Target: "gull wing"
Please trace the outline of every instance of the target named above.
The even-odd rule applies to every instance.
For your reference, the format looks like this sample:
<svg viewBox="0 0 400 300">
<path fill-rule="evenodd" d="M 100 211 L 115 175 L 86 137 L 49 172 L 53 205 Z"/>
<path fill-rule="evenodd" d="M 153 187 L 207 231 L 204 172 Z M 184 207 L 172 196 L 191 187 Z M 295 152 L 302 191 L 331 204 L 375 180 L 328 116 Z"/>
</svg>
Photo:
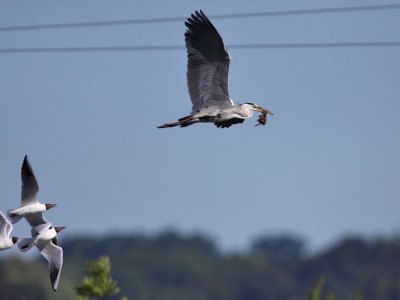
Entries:
<svg viewBox="0 0 400 300">
<path fill-rule="evenodd" d="M 53 290 L 56 291 L 58 287 L 63 261 L 63 251 L 61 247 L 54 245 L 51 241 L 44 246 L 45 247 L 37 246 L 37 247 L 41 253 L 46 259 L 49 263 L 49 265 L 50 279 Z"/>
<path fill-rule="evenodd" d="M 13 229 L 13 227 L 11 223 L 11 221 L 10 223 L 7 219 L 6 230 L 6 235 L 9 239 L 11 234 L 11 233 Z"/>
<path fill-rule="evenodd" d="M 8 221 L 5 215 L 0 211 L 0 222 L 2 223 L 6 223 Z"/>
<path fill-rule="evenodd" d="M 13 227 L 10 221 L 6 218 L 4 214 L 0 211 L 0 231 L 5 233 L 5 236 L 8 237 L 9 237 L 11 232 L 13 228 Z"/>
<path fill-rule="evenodd" d="M 51 223 L 46 222 L 46 223 L 41 224 L 33 227 L 32 225 L 31 232 L 31 236 L 34 237 L 49 230 L 52 226 Z"/>
<path fill-rule="evenodd" d="M 22 182 L 21 195 L 21 206 L 26 206 L 24 205 L 32 204 L 37 202 L 37 195 L 39 191 L 39 187 L 36 179 L 30 164 L 27 156 L 25 156 L 24 159 L 21 169 L 21 178 Z"/>
<path fill-rule="evenodd" d="M 187 80 L 188 88 L 192 104 L 192 113 L 196 113 L 209 107 L 217 107 L 221 109 L 233 107 L 234 103 L 230 100 L 228 88 L 228 76 L 230 57 L 224 46 L 223 40 L 213 25 L 201 10 L 195 12 L 185 23 L 187 30 L 185 33 L 185 40 L 186 44 L 188 61 L 187 66 Z"/>
<path fill-rule="evenodd" d="M 39 212 L 37 213 L 26 215 L 25 216 L 26 221 L 30 224 L 31 227 L 35 227 L 42 226 L 42 225 L 47 226 L 45 225 L 50 223 L 43 217 L 42 212 Z"/>
</svg>

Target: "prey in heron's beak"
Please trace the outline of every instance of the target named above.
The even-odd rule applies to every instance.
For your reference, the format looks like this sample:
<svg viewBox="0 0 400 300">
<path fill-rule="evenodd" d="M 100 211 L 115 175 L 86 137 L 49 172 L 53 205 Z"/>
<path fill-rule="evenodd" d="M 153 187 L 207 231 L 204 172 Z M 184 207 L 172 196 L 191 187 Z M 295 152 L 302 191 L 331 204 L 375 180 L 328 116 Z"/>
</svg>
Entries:
<svg viewBox="0 0 400 300">
<path fill-rule="evenodd" d="M 262 125 L 266 125 L 267 121 L 267 116 L 268 114 L 273 115 L 273 113 L 265 109 L 260 106 L 257 105 L 255 108 L 255 110 L 261 112 L 261 114 L 258 119 L 258 123 L 254 126 Z"/>
</svg>

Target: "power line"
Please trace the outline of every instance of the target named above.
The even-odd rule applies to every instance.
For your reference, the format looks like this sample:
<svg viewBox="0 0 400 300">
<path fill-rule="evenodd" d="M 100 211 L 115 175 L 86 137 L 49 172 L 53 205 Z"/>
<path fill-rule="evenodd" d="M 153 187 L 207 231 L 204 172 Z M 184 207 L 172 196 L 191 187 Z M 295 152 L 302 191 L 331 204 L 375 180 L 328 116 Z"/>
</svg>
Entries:
<svg viewBox="0 0 400 300">
<path fill-rule="evenodd" d="M 400 9 L 400 4 L 385 4 L 381 5 L 355 6 L 312 9 L 284 10 L 278 11 L 247 13 L 231 14 L 209 15 L 210 19 L 226 19 L 243 18 L 266 17 L 280 16 L 303 15 L 329 13 L 337 13 L 361 11 L 386 10 Z M 6 26 L 0 27 L 0 32 L 11 31 L 34 30 L 53 29 L 86 27 L 107 26 L 133 25 L 136 24 L 162 23 L 182 21 L 188 19 L 185 17 L 167 17 L 163 18 L 153 18 L 133 19 L 87 22 L 64 23 L 50 24 L 32 25 L 10 26 Z"/>
<path fill-rule="evenodd" d="M 78 52 L 110 52 L 133 51 L 154 51 L 177 50 L 185 50 L 185 46 L 163 45 L 157 45 L 153 46 L 112 46 L 78 47 L 33 48 L 0 48 L 0 54 L 23 53 L 55 53 Z M 235 44 L 227 46 L 228 49 L 269 49 L 312 48 L 361 48 L 384 47 L 400 47 L 400 42 L 333 42 L 323 43 L 317 42 L 319 43 L 274 43 L 252 44 Z"/>
</svg>

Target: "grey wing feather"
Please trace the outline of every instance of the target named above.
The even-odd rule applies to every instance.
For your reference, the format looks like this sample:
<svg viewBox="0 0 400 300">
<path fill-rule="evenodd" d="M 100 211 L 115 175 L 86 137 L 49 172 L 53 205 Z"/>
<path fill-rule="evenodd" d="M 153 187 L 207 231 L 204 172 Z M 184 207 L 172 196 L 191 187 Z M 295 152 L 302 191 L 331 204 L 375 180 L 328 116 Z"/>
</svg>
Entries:
<svg viewBox="0 0 400 300">
<path fill-rule="evenodd" d="M 233 125 L 235 124 L 239 124 L 244 122 L 244 119 L 238 118 L 232 118 L 224 121 L 216 122 L 215 121 L 215 126 L 217 126 L 219 128 L 228 128 Z"/>
<path fill-rule="evenodd" d="M 188 89 L 193 106 L 192 113 L 195 113 L 209 107 L 229 108 L 234 106 L 234 103 L 230 100 L 228 88 L 228 76 L 230 57 L 224 46 L 223 40 L 213 25 L 202 11 L 196 11 L 185 23 L 187 30 L 185 34 L 185 39 L 188 57 L 187 76 Z"/>
<path fill-rule="evenodd" d="M 40 224 L 36 226 L 32 226 L 31 231 L 31 233 L 32 237 L 37 236 L 37 235 L 45 232 L 49 230 L 52 225 L 46 221 L 46 223 Z"/>
<path fill-rule="evenodd" d="M 43 217 L 43 216 L 41 212 L 37 213 L 26 215 L 25 216 L 26 221 L 30 224 L 31 227 L 37 227 L 41 225 L 45 225 L 50 223 Z"/>
<path fill-rule="evenodd" d="M 39 187 L 37 181 L 30 164 L 27 156 L 25 156 L 24 159 L 21 170 L 22 189 L 21 190 L 21 205 L 24 206 L 30 204 L 36 203 L 37 201 L 37 197 L 36 199 L 37 194 L 39 191 Z"/>
<path fill-rule="evenodd" d="M 7 219 L 6 232 L 6 236 L 9 237 L 10 237 L 10 235 L 13 229 L 13 227 L 11 223 L 11 221 L 10 223 Z"/>
<path fill-rule="evenodd" d="M 0 212 L 0 220 L 1 224 L 0 226 L 0 230 L 5 232 L 6 236 L 9 237 L 11 232 L 13 228 L 12 224 L 11 223 L 1 211 Z"/>
<path fill-rule="evenodd" d="M 37 246 L 42 255 L 44 256 L 49 263 L 49 265 L 50 279 L 53 290 L 56 291 L 58 287 L 63 261 L 63 251 L 61 247 L 55 245 L 51 242 L 50 242 L 45 246 L 43 247 Z"/>
<path fill-rule="evenodd" d="M 2 234 L 0 235 L 3 235 L 3 231 L 6 235 L 7 233 L 7 228 L 8 224 L 2 220 L 1 219 L 0 227 L 0 231 Z"/>
<path fill-rule="evenodd" d="M 4 214 L 0 211 L 0 221 L 2 224 L 5 223 L 9 222 Z"/>
</svg>

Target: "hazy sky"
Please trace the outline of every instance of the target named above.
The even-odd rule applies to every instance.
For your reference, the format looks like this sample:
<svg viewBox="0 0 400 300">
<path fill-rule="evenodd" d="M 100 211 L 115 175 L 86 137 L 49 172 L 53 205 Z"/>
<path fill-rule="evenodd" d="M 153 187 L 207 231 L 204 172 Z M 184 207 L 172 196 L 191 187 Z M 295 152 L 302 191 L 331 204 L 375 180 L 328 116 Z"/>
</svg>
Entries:
<svg viewBox="0 0 400 300">
<path fill-rule="evenodd" d="M 240 102 L 254 101 L 275 113 L 266 126 L 255 127 L 256 117 L 226 130 L 207 124 L 160 130 L 156 126 L 186 115 L 191 109 L 186 83 L 186 52 L 182 50 L 164 51 L 0 54 L 0 163 L 1 211 L 20 204 L 20 168 L 24 155 L 28 154 L 39 183 L 41 201 L 59 204 L 45 215 L 55 225 L 67 225 L 64 236 L 87 232 L 102 234 L 116 231 L 133 232 L 157 232 L 166 228 L 176 228 L 183 232 L 201 231 L 208 234 L 226 249 L 242 249 L 259 234 L 289 232 L 304 236 L 314 248 L 323 247 L 346 234 L 388 235 L 400 232 L 400 137 L 400 48 L 266 49 L 229 49 L 229 44 L 331 42 L 400 41 L 400 9 L 396 10 L 238 19 L 212 20 L 224 39 L 232 58 L 229 77 L 231 98 Z M 357 5 L 380 4 L 384 1 L 248 1 L 0 1 L 0 27 L 7 26 L 165 17 L 187 17 L 197 8 L 209 15 Z M 173 45 L 184 46 L 184 23 L 180 21 L 171 23 L 29 31 L 0 31 L 0 48 Z M 21 235 L 28 234 L 22 222 L 16 230 Z"/>
</svg>

